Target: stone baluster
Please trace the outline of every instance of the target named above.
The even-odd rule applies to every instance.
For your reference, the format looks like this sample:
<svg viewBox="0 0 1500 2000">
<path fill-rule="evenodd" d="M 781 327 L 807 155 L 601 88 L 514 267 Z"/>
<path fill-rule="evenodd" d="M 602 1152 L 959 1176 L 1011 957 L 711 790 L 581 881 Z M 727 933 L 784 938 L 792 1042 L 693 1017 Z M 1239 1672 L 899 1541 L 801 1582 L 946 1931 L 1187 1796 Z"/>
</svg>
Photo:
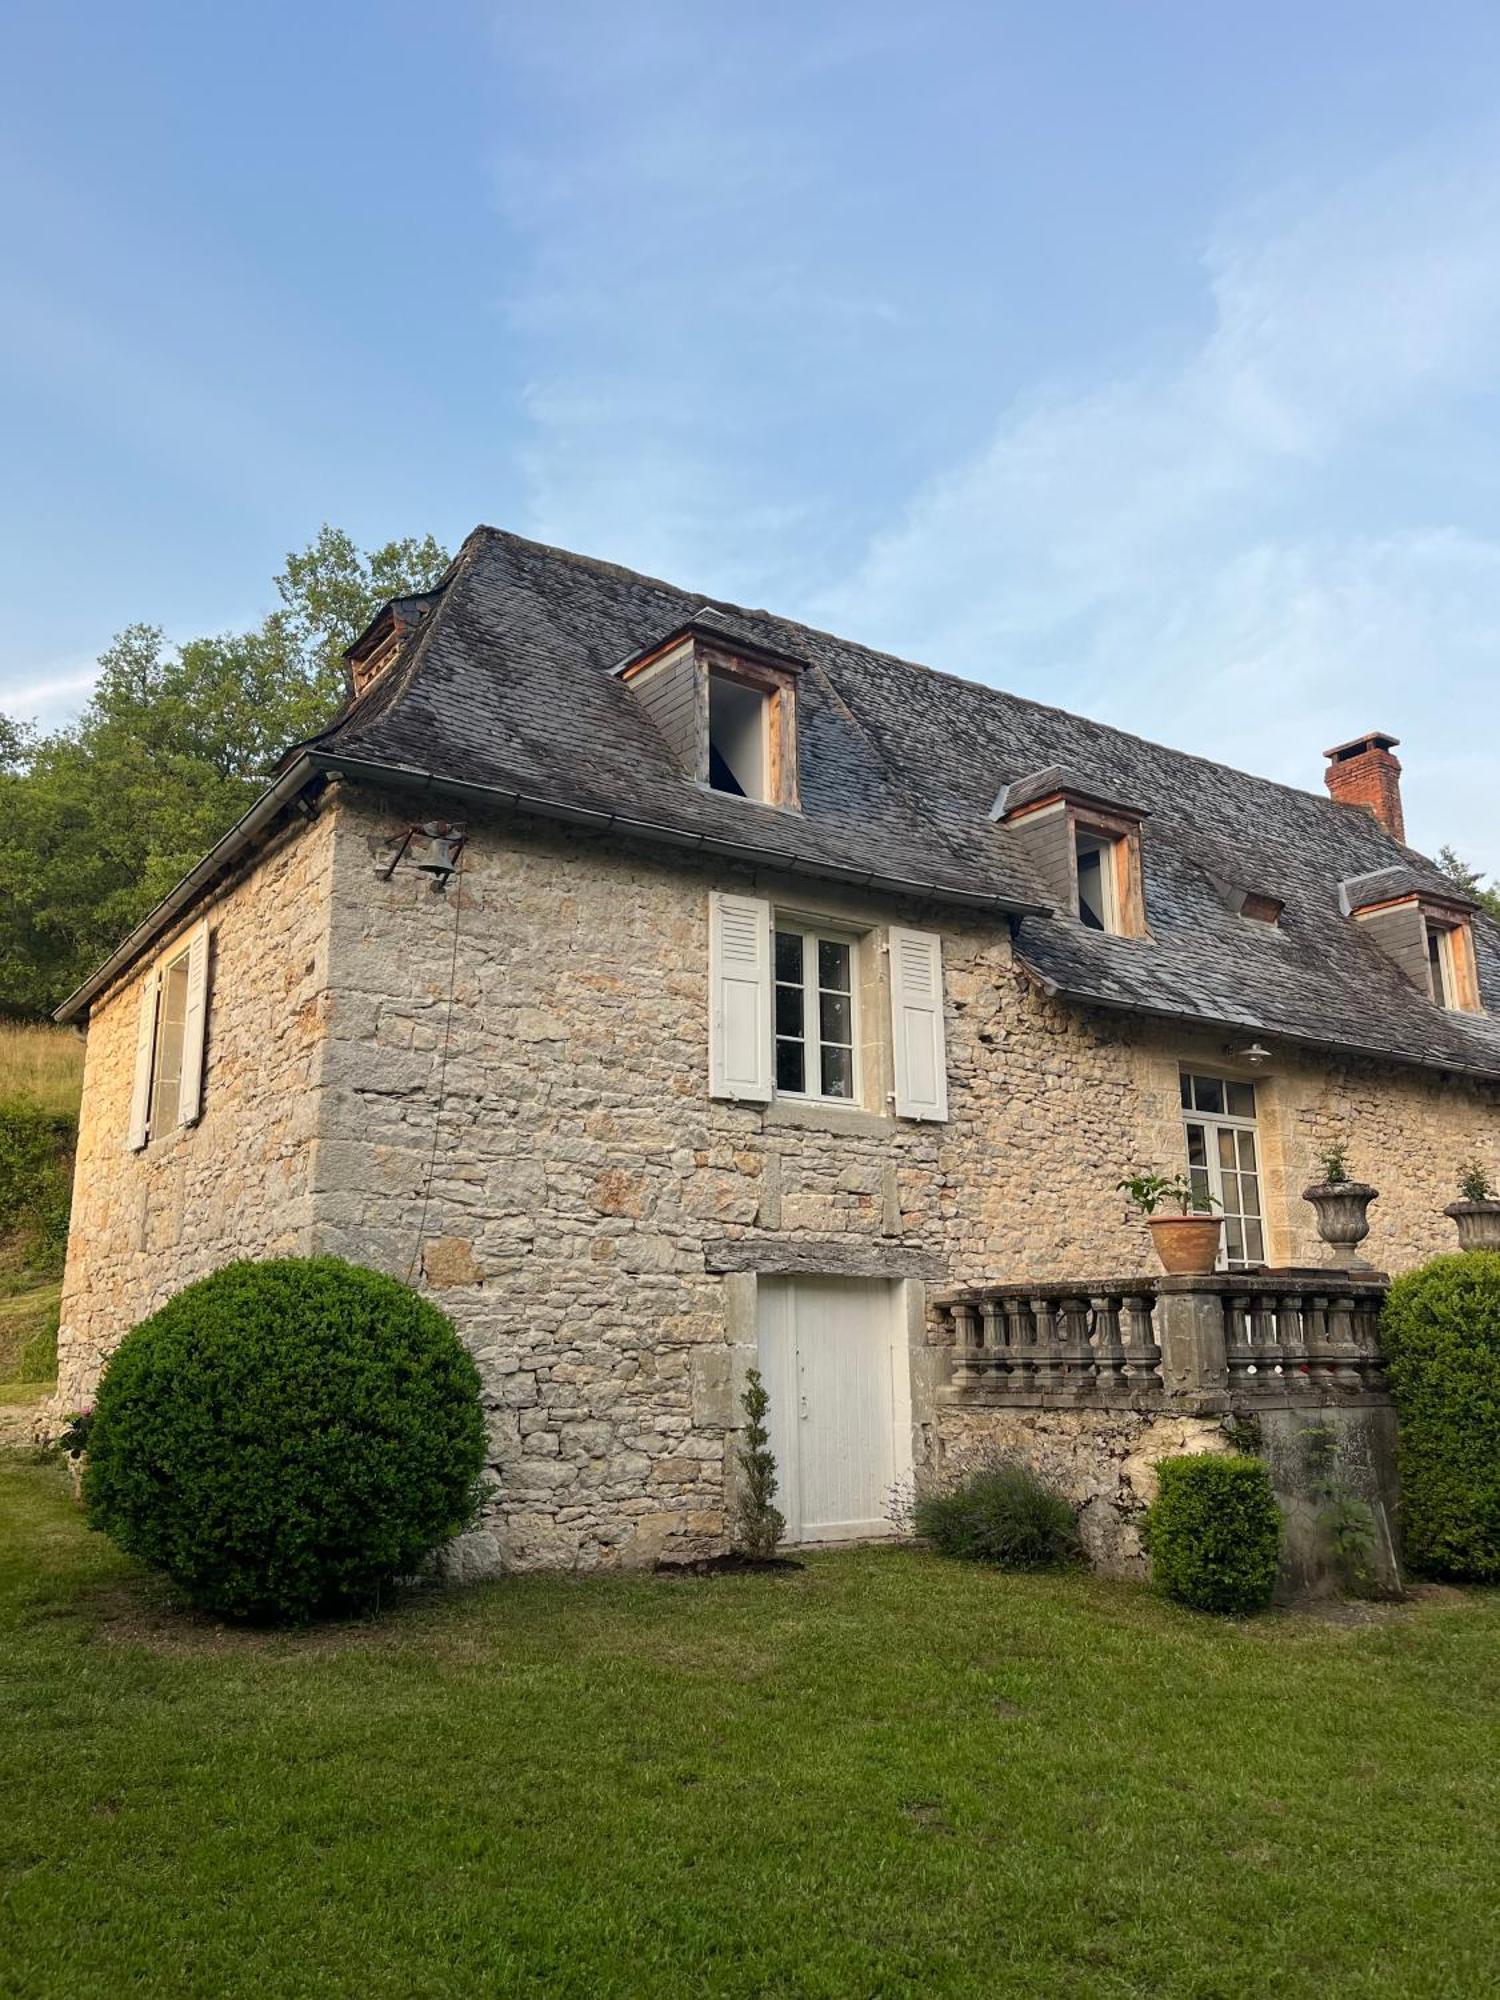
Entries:
<svg viewBox="0 0 1500 2000">
<path fill-rule="evenodd" d="M 1334 1300 L 1328 1295 L 1314 1294 L 1305 1301 L 1304 1318 L 1306 1333 L 1307 1375 L 1310 1388 L 1317 1393 L 1325 1393 L 1336 1385 L 1335 1345 L 1336 1335 L 1333 1319 Z"/>
<path fill-rule="evenodd" d="M 1262 1393 L 1280 1386 L 1285 1356 L 1281 1307 L 1281 1300 L 1270 1294 L 1256 1291 L 1243 1303 L 1249 1326 L 1249 1343 L 1254 1350 L 1255 1386 Z"/>
<path fill-rule="evenodd" d="M 1052 1300 L 1044 1296 L 1033 1296 L 1031 1304 L 1035 1333 L 1036 1369 L 1036 1387 L 1039 1393 L 1049 1399 L 1054 1398 L 1064 1385 L 1064 1374 L 1060 1355 L 1056 1310 Z"/>
<path fill-rule="evenodd" d="M 1225 1360 L 1230 1391 L 1234 1395 L 1242 1395 L 1264 1386 L 1263 1363 L 1253 1338 L 1253 1315 L 1246 1300 L 1234 1293 L 1226 1293 L 1223 1299 Z"/>
<path fill-rule="evenodd" d="M 1093 1351 L 1090 1342 L 1089 1302 L 1085 1296 L 1066 1296 L 1059 1301 L 1057 1340 L 1063 1393 L 1073 1400 L 1092 1400 L 1095 1386 Z"/>
<path fill-rule="evenodd" d="M 1010 1362 L 1008 1386 L 1017 1397 L 1030 1399 L 1036 1392 L 1036 1333 L 1029 1302 L 1023 1297 L 1010 1296 L 1003 1300 L 1008 1332 L 1008 1353 Z"/>
<path fill-rule="evenodd" d="M 954 1352 L 952 1378 L 956 1386 L 971 1387 L 983 1379 L 979 1350 L 980 1340 L 979 1315 L 973 1302 L 966 1300 L 948 1302 L 941 1310 L 952 1329 Z"/>
<path fill-rule="evenodd" d="M 1122 1302 L 1121 1335 L 1124 1352 L 1123 1376 L 1131 1396 L 1137 1396 L 1148 1392 L 1160 1393 L 1161 1384 L 1159 1370 L 1160 1352 L 1154 1328 L 1153 1315 L 1154 1298 L 1152 1294 L 1139 1292 L 1126 1295 Z"/>
<path fill-rule="evenodd" d="M 1102 1400 L 1118 1400 L 1125 1373 L 1126 1357 L 1121 1331 L 1121 1300 L 1117 1295 L 1097 1295 L 1091 1300 L 1093 1320 L 1093 1350 L 1097 1392 Z"/>
<path fill-rule="evenodd" d="M 1317 1338 L 1317 1326 L 1311 1320 L 1302 1294 L 1284 1293 L 1278 1297 L 1277 1308 L 1283 1367 L 1283 1386 L 1289 1395 L 1308 1396 L 1313 1389 L 1310 1355 Z"/>
<path fill-rule="evenodd" d="M 1350 1295 L 1343 1294 L 1330 1297 L 1328 1305 L 1328 1349 L 1330 1379 L 1338 1389 L 1348 1392 L 1358 1391 L 1362 1386 L 1359 1356 L 1353 1333 L 1354 1300 Z"/>
<path fill-rule="evenodd" d="M 986 1296 L 980 1303 L 980 1314 L 982 1325 L 983 1380 L 987 1386 L 997 1389 L 1008 1388 L 1008 1359 L 1005 1336 L 1004 1316 L 999 1302 Z"/>
</svg>

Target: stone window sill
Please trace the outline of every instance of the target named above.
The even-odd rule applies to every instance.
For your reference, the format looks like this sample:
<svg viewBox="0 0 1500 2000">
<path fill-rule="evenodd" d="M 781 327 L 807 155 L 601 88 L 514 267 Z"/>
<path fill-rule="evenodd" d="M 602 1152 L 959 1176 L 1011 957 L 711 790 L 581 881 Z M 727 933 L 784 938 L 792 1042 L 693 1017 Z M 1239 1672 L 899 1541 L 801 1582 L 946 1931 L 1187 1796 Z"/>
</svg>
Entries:
<svg viewBox="0 0 1500 2000">
<path fill-rule="evenodd" d="M 786 1099 L 774 1099 L 763 1110 L 763 1124 L 766 1129 L 789 1128 L 855 1136 L 890 1137 L 896 1129 L 894 1119 L 854 1106 L 843 1106 L 822 1102 L 808 1102 Z"/>
</svg>

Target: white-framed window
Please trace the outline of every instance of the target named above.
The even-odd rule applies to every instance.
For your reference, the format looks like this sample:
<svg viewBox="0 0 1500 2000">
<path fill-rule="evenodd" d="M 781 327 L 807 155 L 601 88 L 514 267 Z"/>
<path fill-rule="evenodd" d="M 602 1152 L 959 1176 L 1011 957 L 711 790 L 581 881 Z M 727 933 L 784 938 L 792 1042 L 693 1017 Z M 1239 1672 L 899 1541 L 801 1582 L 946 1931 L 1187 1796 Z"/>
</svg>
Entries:
<svg viewBox="0 0 1500 2000">
<path fill-rule="evenodd" d="M 1246 1269 L 1266 1262 L 1266 1242 L 1258 1148 L 1256 1091 L 1249 1082 L 1183 1069 L 1179 1077 L 1189 1179 L 1196 1195 L 1210 1197 L 1224 1222 L 1219 1261 L 1221 1268 Z"/>
<path fill-rule="evenodd" d="M 1122 929 L 1119 908 L 1117 839 L 1079 826 L 1074 831 L 1078 916 L 1086 928 L 1118 935 Z"/>
<path fill-rule="evenodd" d="M 858 941 L 851 934 L 814 929 L 778 916 L 774 934 L 774 1082 L 777 1096 L 852 1103 L 858 1095 L 857 989 Z"/>
<path fill-rule="evenodd" d="M 881 1091 L 895 1117 L 940 1123 L 948 1118 L 942 939 L 935 933 L 892 926 L 886 931 L 857 929 L 811 915 L 775 910 L 765 897 L 716 890 L 709 897 L 709 1095 L 741 1104 L 768 1104 L 776 1097 L 827 1104 L 857 1105 L 863 1096 L 863 1040 L 867 1031 L 878 1047 L 883 1037 L 872 1023 L 861 1021 L 862 989 L 871 1005 L 879 984 L 889 1023 L 889 1089 Z"/>
<path fill-rule="evenodd" d="M 128 1146 L 137 1151 L 176 1128 L 195 1123 L 200 1115 L 206 1022 L 209 932 L 205 921 L 167 950 L 147 972 L 140 991 Z"/>
</svg>

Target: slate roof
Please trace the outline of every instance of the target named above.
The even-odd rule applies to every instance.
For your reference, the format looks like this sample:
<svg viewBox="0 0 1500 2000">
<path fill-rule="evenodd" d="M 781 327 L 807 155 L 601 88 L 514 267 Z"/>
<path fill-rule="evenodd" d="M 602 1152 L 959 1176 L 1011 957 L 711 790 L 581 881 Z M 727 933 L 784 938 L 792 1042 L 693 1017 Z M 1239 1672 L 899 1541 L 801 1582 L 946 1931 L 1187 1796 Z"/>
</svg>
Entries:
<svg viewBox="0 0 1500 2000">
<path fill-rule="evenodd" d="M 1451 901 L 1455 893 L 1434 863 L 1397 843 L 1367 812 L 1181 753 L 1070 713 L 925 668 L 760 611 L 720 603 L 614 566 L 481 527 L 464 543 L 438 603 L 394 665 L 316 743 L 318 758 L 384 765 L 614 816 L 632 834 L 751 850 L 769 865 L 918 885 L 932 896 L 1020 910 L 1017 950 L 1043 982 L 1076 1000 L 1500 1078 L 1500 930 L 1482 913 L 1473 922 L 1481 990 L 1496 1016 L 1446 1013 L 1417 992 L 1340 904 L 1340 883 L 1387 868 Z M 718 630 L 806 663 L 798 691 L 800 814 L 706 790 L 683 773 L 642 704 L 612 670 L 673 630 L 707 616 Z M 1118 938 L 1087 930 L 1070 914 L 1055 912 L 1015 833 L 987 817 L 1001 787 L 1055 766 L 1086 775 L 1091 789 L 1149 810 L 1142 846 L 1149 938 Z M 1279 925 L 1248 921 L 1224 904 L 1224 882 L 1283 902 Z"/>
</svg>

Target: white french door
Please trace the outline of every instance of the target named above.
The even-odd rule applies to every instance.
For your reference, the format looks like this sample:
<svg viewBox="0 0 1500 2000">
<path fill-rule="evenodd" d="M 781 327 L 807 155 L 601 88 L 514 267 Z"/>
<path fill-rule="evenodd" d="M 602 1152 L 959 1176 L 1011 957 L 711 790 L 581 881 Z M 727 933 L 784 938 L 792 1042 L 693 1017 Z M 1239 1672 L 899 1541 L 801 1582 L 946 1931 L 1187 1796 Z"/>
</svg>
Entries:
<svg viewBox="0 0 1500 2000">
<path fill-rule="evenodd" d="M 1190 1182 L 1196 1194 L 1210 1196 L 1224 1222 L 1219 1260 L 1220 1268 L 1243 1269 L 1264 1264 L 1266 1256 L 1254 1086 L 1247 1082 L 1183 1070 L 1181 1074 L 1181 1092 Z"/>
<path fill-rule="evenodd" d="M 892 1487 L 910 1471 L 910 1362 L 898 1288 L 889 1281 L 796 1276 L 762 1278 L 759 1285 L 758 1332 L 760 1368 L 769 1399 L 768 1425 L 779 1478 L 776 1503 L 786 1518 L 788 1541 L 809 1542 L 871 1537 L 894 1532 L 888 1510 Z"/>
</svg>

